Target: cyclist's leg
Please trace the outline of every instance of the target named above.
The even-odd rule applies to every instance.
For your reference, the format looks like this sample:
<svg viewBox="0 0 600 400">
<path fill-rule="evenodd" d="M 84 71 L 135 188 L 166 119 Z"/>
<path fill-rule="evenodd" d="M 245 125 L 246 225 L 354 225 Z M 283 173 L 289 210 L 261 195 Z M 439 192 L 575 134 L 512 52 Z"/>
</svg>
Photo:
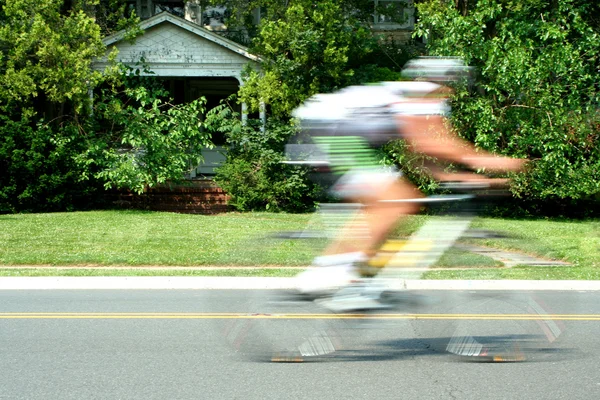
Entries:
<svg viewBox="0 0 600 400">
<path fill-rule="evenodd" d="M 365 252 L 370 256 L 374 255 L 378 248 L 387 238 L 390 233 L 398 224 L 404 216 L 417 213 L 419 210 L 419 206 L 417 202 L 384 203 L 381 201 L 390 200 L 415 199 L 423 197 L 423 194 L 411 183 L 407 179 L 400 178 L 381 188 L 371 203 L 367 203 L 368 199 L 363 199 L 366 205 L 365 212 L 367 221 L 370 228 L 370 239 L 363 244 Z"/>
<path fill-rule="evenodd" d="M 381 203 L 380 200 L 391 200 L 420 197 L 422 196 L 412 184 L 401 178 L 398 172 L 386 170 L 354 171 L 342 177 L 334 189 L 342 197 L 351 201 L 365 204 L 362 216 L 352 219 L 342 230 L 340 234 L 328 247 L 322 256 L 316 258 L 313 263 L 314 267 L 297 276 L 297 289 L 302 293 L 312 295 L 318 295 L 330 293 L 343 286 L 360 278 L 360 271 L 357 265 L 364 263 L 376 252 L 378 247 L 386 238 L 389 233 L 403 216 L 418 211 L 418 206 L 414 203 Z M 361 231 L 365 224 L 370 234 L 357 240 L 355 233 Z"/>
<path fill-rule="evenodd" d="M 387 171 L 372 171 L 368 172 L 354 172 L 343 177 L 334 189 L 338 195 L 353 202 L 365 205 L 362 210 L 363 218 L 356 218 L 348 224 L 338 238 L 332 242 L 324 254 L 335 254 L 355 252 L 360 252 L 371 255 L 385 239 L 403 216 L 416 213 L 419 209 L 418 204 L 409 202 L 387 203 L 381 202 L 387 200 L 415 199 L 423 197 L 416 187 L 397 172 Z M 369 236 L 359 241 L 352 240 L 352 235 L 346 232 L 353 232 L 359 229 L 358 224 L 366 224 L 369 231 Z"/>
</svg>

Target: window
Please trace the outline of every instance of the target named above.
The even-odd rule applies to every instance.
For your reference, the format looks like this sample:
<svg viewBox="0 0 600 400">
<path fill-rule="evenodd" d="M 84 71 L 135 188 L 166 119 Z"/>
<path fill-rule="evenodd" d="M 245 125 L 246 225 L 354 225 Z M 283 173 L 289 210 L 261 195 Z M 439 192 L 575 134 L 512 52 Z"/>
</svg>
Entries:
<svg viewBox="0 0 600 400">
<path fill-rule="evenodd" d="M 377 29 L 412 29 L 414 26 L 414 7 L 413 0 L 374 0 L 374 12 L 373 16 L 374 27 Z"/>
<path fill-rule="evenodd" d="M 128 8 L 135 9 L 137 15 L 142 19 L 147 19 L 163 11 L 167 11 L 182 18 L 184 15 L 185 0 L 127 0 Z"/>
<path fill-rule="evenodd" d="M 222 6 L 206 6 L 202 11 L 202 25 L 206 28 L 212 30 L 225 30 L 226 28 L 225 22 L 226 16 L 226 8 Z"/>
</svg>

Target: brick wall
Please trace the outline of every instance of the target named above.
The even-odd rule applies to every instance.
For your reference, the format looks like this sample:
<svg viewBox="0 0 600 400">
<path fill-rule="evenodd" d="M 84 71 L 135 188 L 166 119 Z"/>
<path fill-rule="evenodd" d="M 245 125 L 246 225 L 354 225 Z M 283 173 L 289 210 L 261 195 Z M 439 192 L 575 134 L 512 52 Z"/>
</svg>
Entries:
<svg viewBox="0 0 600 400">
<path fill-rule="evenodd" d="M 166 184 L 147 190 L 147 192 L 140 195 L 127 191 L 114 191 L 109 194 L 109 202 L 116 207 L 122 208 L 197 214 L 213 214 L 230 211 L 230 207 L 227 205 L 228 197 L 226 193 L 211 180 L 192 180 L 182 184 Z"/>
</svg>

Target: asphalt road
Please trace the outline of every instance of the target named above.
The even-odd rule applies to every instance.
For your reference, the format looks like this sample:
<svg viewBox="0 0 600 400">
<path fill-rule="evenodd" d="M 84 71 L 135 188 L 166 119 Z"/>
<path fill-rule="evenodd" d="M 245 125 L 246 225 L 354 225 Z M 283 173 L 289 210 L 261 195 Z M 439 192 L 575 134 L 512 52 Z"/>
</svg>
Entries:
<svg viewBox="0 0 600 400">
<path fill-rule="evenodd" d="M 507 399 L 511 398 L 600 399 L 600 292 L 559 291 L 527 293 L 432 291 L 405 298 L 398 308 L 363 318 L 332 319 L 311 306 L 299 306 L 294 302 L 279 302 L 278 291 L 240 290 L 0 290 L 0 399 L 365 399 Z M 247 356 L 265 355 L 260 350 L 273 343 L 285 343 L 311 330 L 339 350 L 314 362 L 292 363 L 257 362 Z M 526 361 L 513 363 L 483 363 L 472 357 L 456 357 L 447 352 L 452 338 L 462 336 L 492 343 L 509 336 L 520 344 Z"/>
</svg>

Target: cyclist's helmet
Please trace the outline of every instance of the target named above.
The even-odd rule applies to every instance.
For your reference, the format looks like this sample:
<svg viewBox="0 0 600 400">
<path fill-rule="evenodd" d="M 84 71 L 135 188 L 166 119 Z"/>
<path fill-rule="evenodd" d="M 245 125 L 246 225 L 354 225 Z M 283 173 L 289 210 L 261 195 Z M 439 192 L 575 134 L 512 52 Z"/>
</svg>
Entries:
<svg viewBox="0 0 600 400">
<path fill-rule="evenodd" d="M 466 65 L 462 59 L 458 57 L 418 57 L 407 62 L 402 71 L 402 75 L 409 79 L 446 83 L 460 81 L 470 81 L 472 77 L 472 68 Z"/>
</svg>

